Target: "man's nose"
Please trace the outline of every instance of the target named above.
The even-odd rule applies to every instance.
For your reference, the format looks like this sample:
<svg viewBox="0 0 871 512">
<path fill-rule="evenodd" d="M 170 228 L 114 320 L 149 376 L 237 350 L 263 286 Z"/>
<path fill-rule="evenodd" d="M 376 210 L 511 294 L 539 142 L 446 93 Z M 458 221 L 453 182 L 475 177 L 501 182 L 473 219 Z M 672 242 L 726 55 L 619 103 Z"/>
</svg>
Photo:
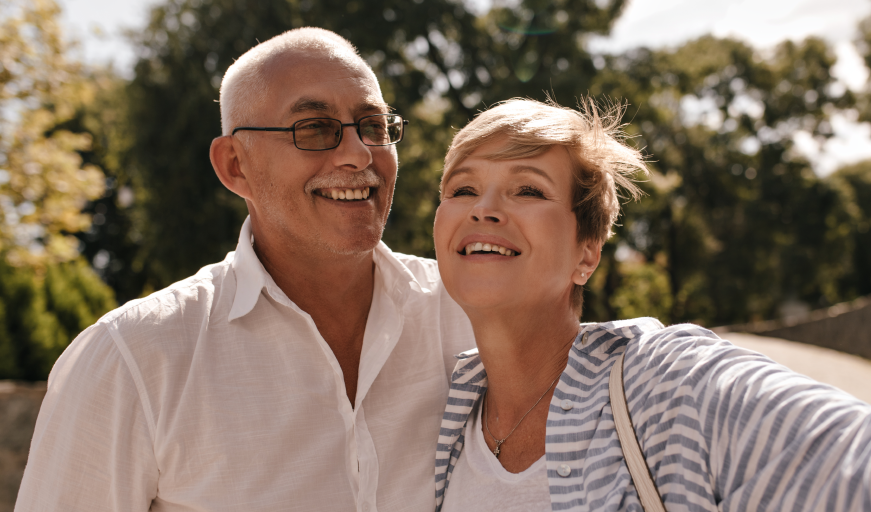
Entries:
<svg viewBox="0 0 871 512">
<path fill-rule="evenodd" d="M 372 157 L 371 148 L 363 144 L 355 126 L 342 126 L 343 135 L 339 146 L 335 148 L 332 156 L 336 167 L 343 168 L 353 171 L 360 171 L 369 167 L 372 162 Z M 345 131 L 351 128 L 351 131 Z"/>
</svg>

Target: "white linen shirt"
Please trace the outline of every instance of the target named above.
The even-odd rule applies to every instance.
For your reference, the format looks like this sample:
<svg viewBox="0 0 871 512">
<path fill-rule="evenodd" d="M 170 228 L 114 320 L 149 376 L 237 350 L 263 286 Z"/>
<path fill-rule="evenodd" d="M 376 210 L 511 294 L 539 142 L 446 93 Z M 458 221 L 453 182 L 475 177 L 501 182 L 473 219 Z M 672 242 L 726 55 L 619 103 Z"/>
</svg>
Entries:
<svg viewBox="0 0 871 512">
<path fill-rule="evenodd" d="M 321 510 L 366 511 L 433 510 L 432 463 L 456 353 L 475 345 L 469 319 L 443 290 L 435 261 L 392 253 L 382 242 L 374 251 L 375 289 L 364 336 L 355 406 L 351 408 L 339 363 L 310 318 L 278 288 L 253 252 L 249 219 L 243 226 L 237 250 L 220 263 L 205 267 L 194 276 L 112 311 L 77 337 L 54 365 L 38 420 L 15 511 L 302 511 Z"/>
</svg>

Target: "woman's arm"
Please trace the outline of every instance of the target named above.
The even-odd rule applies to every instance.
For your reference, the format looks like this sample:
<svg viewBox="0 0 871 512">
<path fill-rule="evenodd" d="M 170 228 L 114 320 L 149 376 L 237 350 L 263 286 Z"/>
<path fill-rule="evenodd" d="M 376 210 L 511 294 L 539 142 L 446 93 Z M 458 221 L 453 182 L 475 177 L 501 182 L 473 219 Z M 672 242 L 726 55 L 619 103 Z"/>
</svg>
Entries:
<svg viewBox="0 0 871 512">
<path fill-rule="evenodd" d="M 639 344 L 630 344 L 626 376 L 627 397 L 637 433 L 654 475 L 683 473 L 681 479 L 656 479 L 661 493 L 667 494 L 670 487 L 684 495 L 694 487 L 710 489 L 720 510 L 871 510 L 871 406 L 841 391 L 795 373 L 757 353 L 740 348 L 697 326 L 674 326 L 642 337 Z"/>
</svg>

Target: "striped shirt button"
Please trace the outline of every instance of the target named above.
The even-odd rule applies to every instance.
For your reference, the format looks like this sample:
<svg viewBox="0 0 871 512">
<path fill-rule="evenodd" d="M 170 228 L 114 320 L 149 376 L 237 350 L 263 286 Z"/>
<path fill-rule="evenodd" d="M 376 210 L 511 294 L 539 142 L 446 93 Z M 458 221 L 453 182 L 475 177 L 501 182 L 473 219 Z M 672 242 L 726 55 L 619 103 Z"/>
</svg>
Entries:
<svg viewBox="0 0 871 512">
<path fill-rule="evenodd" d="M 563 410 L 568 411 L 573 409 L 573 402 L 567 399 L 566 399 L 561 402 L 560 406 Z"/>
<path fill-rule="evenodd" d="M 569 477 L 571 474 L 571 469 L 569 465 L 566 464 L 562 464 L 558 466 L 557 470 L 557 474 L 561 477 L 566 478 L 564 477 Z"/>
<path fill-rule="evenodd" d="M 589 333 L 584 333 L 583 338 L 582 336 L 581 344 L 582 346 L 587 344 L 588 343 Z"/>
</svg>

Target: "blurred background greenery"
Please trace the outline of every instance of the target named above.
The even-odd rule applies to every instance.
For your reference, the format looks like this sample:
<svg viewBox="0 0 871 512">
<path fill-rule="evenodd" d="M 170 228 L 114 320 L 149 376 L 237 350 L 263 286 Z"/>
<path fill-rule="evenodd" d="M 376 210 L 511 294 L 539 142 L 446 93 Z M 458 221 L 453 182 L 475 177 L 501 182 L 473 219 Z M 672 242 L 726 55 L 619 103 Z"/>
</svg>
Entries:
<svg viewBox="0 0 871 512">
<path fill-rule="evenodd" d="M 0 379 L 43 380 L 57 356 L 77 333 L 115 305 L 142 296 L 192 274 L 233 250 L 246 212 L 244 203 L 222 187 L 211 169 L 207 148 L 219 131 L 218 86 L 226 68 L 251 46 L 293 27 L 312 25 L 334 30 L 352 41 L 378 74 L 387 101 L 412 122 L 400 149 L 400 175 L 384 241 L 395 251 L 433 257 L 432 227 L 443 155 L 454 132 L 487 106 L 510 97 L 552 98 L 572 106 L 580 95 L 627 103 L 628 140 L 646 152 L 653 170 L 642 201 L 628 205 L 586 294 L 585 322 L 652 314 L 666 323 L 689 321 L 711 326 L 777 318 L 796 310 L 823 307 L 871 293 L 871 162 L 859 163 L 820 178 L 794 144 L 799 129 L 821 143 L 833 135 L 833 116 L 855 113 L 860 121 L 871 119 L 869 94 L 839 87 L 832 73 L 835 57 L 830 42 L 812 37 L 761 52 L 739 40 L 705 36 L 668 49 L 636 49 L 610 54 L 592 53 L 587 42 L 593 34 L 607 34 L 623 11 L 626 1 L 566 0 L 494 2 L 485 13 L 457 0 L 276 0 L 167 0 L 151 9 L 147 26 L 130 34 L 138 55 L 132 78 L 122 77 L 110 68 L 84 65 L 72 58 L 58 21 L 61 12 L 53 0 L 9 0 L 0 7 L 0 296 Z M 857 47 L 871 67 L 871 21 L 859 22 Z"/>
</svg>

